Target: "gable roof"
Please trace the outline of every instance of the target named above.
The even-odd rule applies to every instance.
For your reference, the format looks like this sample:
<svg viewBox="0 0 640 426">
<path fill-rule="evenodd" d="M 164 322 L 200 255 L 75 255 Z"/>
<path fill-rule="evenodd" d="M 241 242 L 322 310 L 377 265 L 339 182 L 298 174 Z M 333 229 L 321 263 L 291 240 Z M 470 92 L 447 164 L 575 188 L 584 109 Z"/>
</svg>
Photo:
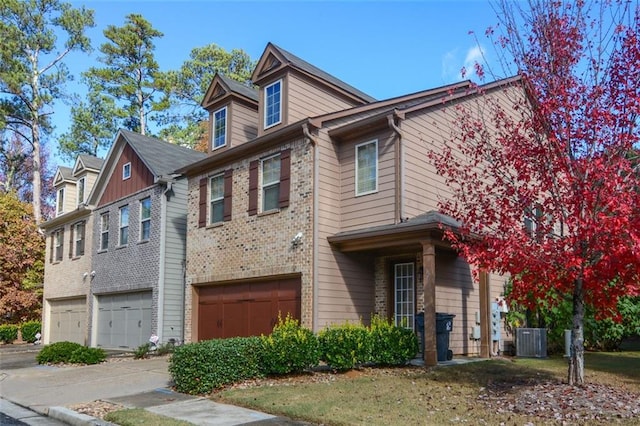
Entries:
<svg viewBox="0 0 640 426">
<path fill-rule="evenodd" d="M 53 184 L 56 185 L 66 181 L 69 182 L 75 182 L 76 179 L 73 176 L 73 171 L 71 168 L 63 166 L 59 166 L 54 177 Z"/>
<path fill-rule="evenodd" d="M 257 89 L 245 85 L 221 74 L 216 73 L 200 105 L 206 109 L 215 102 L 230 95 L 235 95 L 257 105 L 258 99 L 258 93 Z"/>
<path fill-rule="evenodd" d="M 207 154 L 166 142 L 157 138 L 144 135 L 121 128 L 116 135 L 113 142 L 87 203 L 94 204 L 99 200 L 113 173 L 117 162 L 126 145 L 128 144 L 158 182 L 161 177 L 167 177 L 175 174 L 175 170 L 204 158 Z"/>
<path fill-rule="evenodd" d="M 104 160 L 89 154 L 80 154 L 77 158 L 75 164 L 73 168 L 73 174 L 75 175 L 82 171 L 86 170 L 90 170 L 95 172 L 99 172 L 102 167 Z"/>
<path fill-rule="evenodd" d="M 262 75 L 274 69 L 288 66 L 303 72 L 303 73 L 310 74 L 324 81 L 330 85 L 334 86 L 358 98 L 365 103 L 374 102 L 376 99 L 330 74 L 322 70 L 274 44 L 269 41 L 252 75 L 252 80 L 255 82 L 260 80 Z"/>
<path fill-rule="evenodd" d="M 132 131 L 121 129 L 118 133 L 132 148 L 156 178 L 172 174 L 177 169 L 186 165 L 204 158 L 206 154 L 195 150 L 166 142 L 156 138 L 143 135 Z"/>
</svg>

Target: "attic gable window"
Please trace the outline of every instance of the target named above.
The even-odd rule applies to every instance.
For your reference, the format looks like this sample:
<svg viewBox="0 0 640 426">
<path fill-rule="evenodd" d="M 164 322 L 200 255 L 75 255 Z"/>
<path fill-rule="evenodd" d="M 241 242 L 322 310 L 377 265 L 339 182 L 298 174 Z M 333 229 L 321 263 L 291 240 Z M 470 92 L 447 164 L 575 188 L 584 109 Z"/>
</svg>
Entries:
<svg viewBox="0 0 640 426">
<path fill-rule="evenodd" d="M 264 110 L 264 117 L 265 129 L 276 125 L 281 122 L 281 111 L 282 107 L 281 98 L 281 92 L 282 80 L 279 80 L 265 87 L 264 94 L 264 101 L 265 105 Z"/>
<path fill-rule="evenodd" d="M 227 112 L 227 108 L 226 106 L 218 110 L 213 113 L 213 133 L 212 150 L 226 145 L 226 138 L 227 128 L 226 124 Z"/>
<path fill-rule="evenodd" d="M 122 179 L 125 180 L 130 178 L 131 176 L 131 163 L 127 163 L 123 165 L 122 174 Z"/>
<path fill-rule="evenodd" d="M 85 202 L 85 181 L 86 183 L 85 177 L 83 177 L 77 180 L 77 203 L 78 205 L 86 203 Z"/>
<path fill-rule="evenodd" d="M 64 188 L 60 188 L 57 192 L 56 207 L 56 215 L 60 215 L 65 212 L 64 211 Z"/>
</svg>

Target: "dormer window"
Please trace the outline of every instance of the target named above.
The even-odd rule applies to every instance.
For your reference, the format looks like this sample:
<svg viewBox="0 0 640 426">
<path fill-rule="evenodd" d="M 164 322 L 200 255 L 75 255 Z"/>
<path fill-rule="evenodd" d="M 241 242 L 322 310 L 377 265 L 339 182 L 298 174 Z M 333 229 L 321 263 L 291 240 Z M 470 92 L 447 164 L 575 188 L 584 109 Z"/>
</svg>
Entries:
<svg viewBox="0 0 640 426">
<path fill-rule="evenodd" d="M 265 105 L 264 109 L 265 113 L 264 117 L 265 129 L 279 124 L 282 120 L 281 115 L 282 110 L 281 95 L 282 80 L 279 80 L 265 87 L 264 96 Z"/>
<path fill-rule="evenodd" d="M 125 180 L 130 178 L 131 176 L 131 163 L 127 163 L 123 165 L 122 174 L 122 179 Z"/>
<path fill-rule="evenodd" d="M 212 149 L 216 149 L 222 147 L 226 145 L 227 121 L 226 122 L 227 114 L 227 107 L 223 107 L 213 113 L 213 134 Z"/>
<path fill-rule="evenodd" d="M 57 216 L 63 213 L 64 213 L 64 188 L 60 188 L 57 192 L 56 209 Z"/>
<path fill-rule="evenodd" d="M 86 203 L 85 202 L 85 177 L 83 177 L 77 180 L 77 203 L 78 205 Z"/>
</svg>

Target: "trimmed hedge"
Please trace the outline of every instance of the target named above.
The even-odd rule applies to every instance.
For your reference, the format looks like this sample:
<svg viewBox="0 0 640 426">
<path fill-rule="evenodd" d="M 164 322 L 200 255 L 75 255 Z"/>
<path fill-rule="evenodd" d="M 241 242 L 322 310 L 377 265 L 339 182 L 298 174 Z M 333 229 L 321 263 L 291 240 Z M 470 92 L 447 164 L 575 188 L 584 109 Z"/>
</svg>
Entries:
<svg viewBox="0 0 640 426">
<path fill-rule="evenodd" d="M 20 327 L 23 341 L 30 343 L 33 343 L 37 341 L 36 334 L 40 332 L 42 326 L 40 321 L 29 321 L 22 324 L 21 329 Z"/>
<path fill-rule="evenodd" d="M 102 348 L 96 348 L 86 347 L 80 344 L 66 341 L 62 341 L 47 345 L 36 355 L 36 360 L 39 364 L 52 363 L 66 363 L 89 364 L 97 364 L 106 360 L 106 354 Z"/>
<path fill-rule="evenodd" d="M 272 334 L 268 336 L 261 336 L 262 346 L 263 344 L 262 365 L 263 370 L 267 375 L 274 374 L 279 374 L 298 373 L 318 365 L 320 356 L 319 341 L 312 331 L 300 326 L 298 321 L 288 315 L 283 321 L 279 316 L 278 322 L 274 328 Z"/>
<path fill-rule="evenodd" d="M 18 331 L 19 327 L 14 324 L 4 324 L 0 326 L 0 341 L 4 342 L 9 344 L 14 342 L 18 337 Z"/>
<path fill-rule="evenodd" d="M 378 316 L 374 316 L 371 321 L 370 332 L 371 346 L 373 350 L 371 356 L 371 360 L 374 364 L 383 365 L 403 365 L 417 354 L 419 350 L 419 344 L 416 334 L 410 329 L 393 325 L 391 322 Z"/>
<path fill-rule="evenodd" d="M 177 391 L 189 394 L 205 394 L 225 385 L 235 383 L 247 379 L 263 377 L 264 373 L 260 366 L 261 362 L 262 344 L 260 337 L 237 337 L 226 339 L 216 339 L 187 344 L 176 347 L 169 364 L 169 371 L 173 378 Z"/>
<path fill-rule="evenodd" d="M 321 359 L 330 367 L 337 370 L 345 370 L 360 366 L 363 364 L 370 362 L 372 352 L 371 341 L 369 337 L 369 331 L 364 325 L 360 324 L 347 323 L 337 326 L 331 326 L 323 330 L 318 335 L 318 339 L 322 350 Z"/>
</svg>

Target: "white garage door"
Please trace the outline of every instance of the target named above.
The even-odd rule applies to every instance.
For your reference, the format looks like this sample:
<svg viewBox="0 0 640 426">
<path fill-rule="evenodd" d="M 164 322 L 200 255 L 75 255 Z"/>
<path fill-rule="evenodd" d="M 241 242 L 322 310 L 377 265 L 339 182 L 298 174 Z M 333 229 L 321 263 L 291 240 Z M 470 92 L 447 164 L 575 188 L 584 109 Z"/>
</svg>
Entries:
<svg viewBox="0 0 640 426">
<path fill-rule="evenodd" d="M 51 312 L 49 324 L 49 343 L 64 341 L 69 341 L 85 345 L 86 327 L 86 299 L 84 298 L 71 299 L 59 301 L 50 301 L 50 312 Z"/>
<path fill-rule="evenodd" d="M 152 305 L 152 292 L 142 292 L 98 296 L 98 328 L 97 345 L 106 348 L 124 348 L 135 349 L 148 341 L 151 335 Z"/>
</svg>

